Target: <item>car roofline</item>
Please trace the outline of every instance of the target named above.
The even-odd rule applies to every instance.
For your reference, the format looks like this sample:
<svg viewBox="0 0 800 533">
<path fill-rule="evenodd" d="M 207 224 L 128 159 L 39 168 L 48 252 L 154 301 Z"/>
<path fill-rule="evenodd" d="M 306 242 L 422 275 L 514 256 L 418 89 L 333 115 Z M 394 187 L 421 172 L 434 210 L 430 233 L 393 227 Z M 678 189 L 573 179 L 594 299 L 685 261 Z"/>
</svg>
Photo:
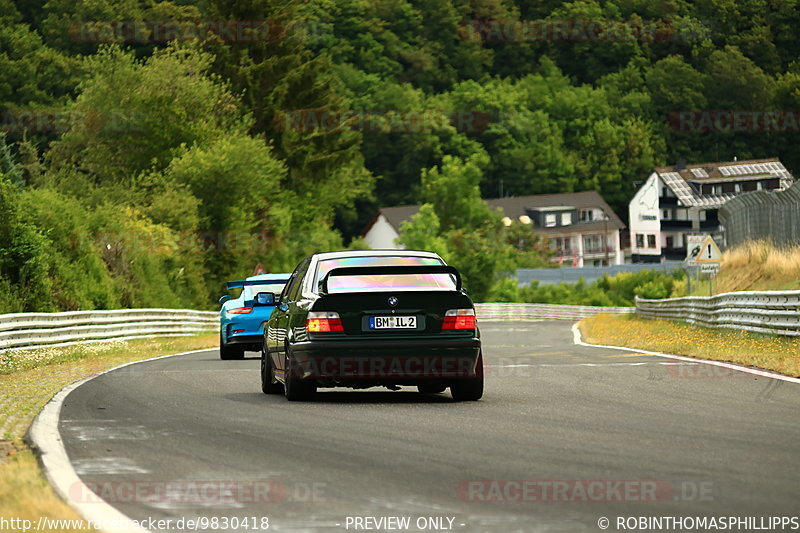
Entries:
<svg viewBox="0 0 800 533">
<path fill-rule="evenodd" d="M 358 257 L 383 256 L 399 256 L 422 257 L 429 257 L 439 259 L 442 258 L 434 252 L 415 250 L 391 249 L 380 249 L 378 250 L 347 250 L 319 253 L 314 255 L 315 260 L 325 260 L 335 258 Z"/>
<path fill-rule="evenodd" d="M 261 274 L 252 276 L 245 278 L 246 281 L 257 281 L 263 279 L 285 278 L 284 282 L 287 281 L 291 278 L 291 273 L 269 273 L 265 274 Z"/>
</svg>

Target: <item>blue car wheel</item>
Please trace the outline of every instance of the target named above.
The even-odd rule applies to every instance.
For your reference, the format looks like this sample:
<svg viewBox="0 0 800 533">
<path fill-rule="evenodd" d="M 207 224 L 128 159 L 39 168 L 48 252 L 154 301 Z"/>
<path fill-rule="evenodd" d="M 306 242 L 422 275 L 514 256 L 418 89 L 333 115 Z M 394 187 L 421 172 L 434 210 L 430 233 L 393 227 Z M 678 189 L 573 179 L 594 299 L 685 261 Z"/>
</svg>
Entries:
<svg viewBox="0 0 800 533">
<path fill-rule="evenodd" d="M 240 360 L 244 358 L 244 349 L 241 347 L 233 345 L 233 346 L 224 344 L 222 340 L 222 336 L 220 334 L 220 346 L 219 351 L 220 355 L 220 359 L 225 360 Z"/>
</svg>

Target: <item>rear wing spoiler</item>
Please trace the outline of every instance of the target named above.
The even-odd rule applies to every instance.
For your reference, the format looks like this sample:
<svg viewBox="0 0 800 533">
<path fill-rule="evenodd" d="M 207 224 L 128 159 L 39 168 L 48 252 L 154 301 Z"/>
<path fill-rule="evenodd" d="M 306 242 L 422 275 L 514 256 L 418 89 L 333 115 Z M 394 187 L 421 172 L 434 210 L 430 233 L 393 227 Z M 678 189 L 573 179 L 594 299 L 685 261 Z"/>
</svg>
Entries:
<svg viewBox="0 0 800 533">
<path fill-rule="evenodd" d="M 320 294 L 328 294 L 328 282 L 331 277 L 363 275 L 395 275 L 418 274 L 447 274 L 451 275 L 455 278 L 456 286 L 456 291 L 460 291 L 462 286 L 462 281 L 460 275 L 455 267 L 446 265 L 438 265 L 426 266 L 379 266 L 347 267 L 335 268 L 329 271 L 320 282 L 319 287 Z"/>
<path fill-rule="evenodd" d="M 263 278 L 265 279 L 253 280 L 247 280 L 229 281 L 226 285 L 228 290 L 236 288 L 242 288 L 246 286 L 262 285 L 267 284 L 281 283 L 286 284 L 288 281 L 288 279 L 278 278 Z"/>
</svg>

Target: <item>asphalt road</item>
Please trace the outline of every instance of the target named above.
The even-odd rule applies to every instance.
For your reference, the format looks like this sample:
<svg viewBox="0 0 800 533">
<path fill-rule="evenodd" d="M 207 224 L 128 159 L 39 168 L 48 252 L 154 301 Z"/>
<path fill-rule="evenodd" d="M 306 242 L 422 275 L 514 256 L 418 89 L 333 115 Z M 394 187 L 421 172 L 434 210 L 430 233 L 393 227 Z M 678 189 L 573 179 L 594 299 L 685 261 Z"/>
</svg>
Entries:
<svg viewBox="0 0 800 533">
<path fill-rule="evenodd" d="M 400 391 L 324 389 L 313 403 L 288 403 L 282 396 L 264 396 L 259 389 L 259 360 L 220 361 L 216 350 L 134 365 L 100 376 L 74 391 L 62 407 L 60 430 L 68 453 L 79 476 L 125 514 L 137 520 L 206 517 L 198 529 L 263 531 L 268 517 L 270 531 L 358 531 L 395 530 L 388 517 L 410 517 L 408 531 L 599 531 L 598 518 L 609 517 L 612 531 L 617 531 L 617 517 L 800 515 L 800 385 L 709 366 L 608 349 L 574 346 L 568 322 L 482 323 L 487 371 L 485 397 L 478 403 L 453 403 L 448 393 L 424 396 L 407 387 Z M 186 524 L 171 523 L 168 530 L 187 530 Z M 214 526 L 211 517 L 225 517 Z"/>
</svg>

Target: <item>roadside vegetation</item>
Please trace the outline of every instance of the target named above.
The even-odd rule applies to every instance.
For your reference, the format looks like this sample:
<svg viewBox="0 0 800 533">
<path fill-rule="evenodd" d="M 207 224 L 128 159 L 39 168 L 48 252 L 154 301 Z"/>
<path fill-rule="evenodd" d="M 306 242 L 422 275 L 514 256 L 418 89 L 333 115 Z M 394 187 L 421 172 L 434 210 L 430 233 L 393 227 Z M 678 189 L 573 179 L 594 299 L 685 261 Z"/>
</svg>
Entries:
<svg viewBox="0 0 800 533">
<path fill-rule="evenodd" d="M 800 378 L 800 338 L 776 336 L 726 328 L 717 329 L 695 326 L 685 322 L 640 318 L 633 315 L 619 315 L 601 314 L 582 320 L 579 324 L 583 339 L 587 343 L 626 347 L 705 359 L 728 362 L 777 372 Z"/>
<path fill-rule="evenodd" d="M 56 519 L 79 519 L 77 513 L 57 496 L 40 469 L 35 453 L 23 439 L 32 421 L 54 394 L 67 385 L 83 378 L 128 362 L 169 354 L 215 347 L 219 339 L 216 333 L 195 336 L 138 340 L 80 345 L 23 352 L 3 352 L 0 357 L 0 516 L 32 520 L 34 525 L 40 516 Z"/>
<path fill-rule="evenodd" d="M 634 306 L 636 296 L 644 298 L 665 298 L 675 296 L 677 291 L 685 282 L 685 273 L 680 269 L 667 273 L 659 271 L 645 270 L 633 273 L 622 273 L 612 276 L 605 275 L 593 283 L 587 283 L 582 279 L 575 283 L 563 283 L 547 285 L 540 285 L 535 281 L 526 286 L 518 286 L 516 278 L 507 278 L 500 281 L 494 288 L 487 301 L 502 302 L 543 303 L 574 305 L 617 306 Z"/>
<path fill-rule="evenodd" d="M 723 252 L 720 274 L 713 281 L 713 290 L 715 294 L 738 291 L 785 290 L 800 290 L 800 246 L 779 248 L 766 241 L 752 241 Z M 708 278 L 702 275 L 692 281 L 691 295 L 709 296 Z M 687 291 L 684 282 L 677 289 Z"/>
</svg>

